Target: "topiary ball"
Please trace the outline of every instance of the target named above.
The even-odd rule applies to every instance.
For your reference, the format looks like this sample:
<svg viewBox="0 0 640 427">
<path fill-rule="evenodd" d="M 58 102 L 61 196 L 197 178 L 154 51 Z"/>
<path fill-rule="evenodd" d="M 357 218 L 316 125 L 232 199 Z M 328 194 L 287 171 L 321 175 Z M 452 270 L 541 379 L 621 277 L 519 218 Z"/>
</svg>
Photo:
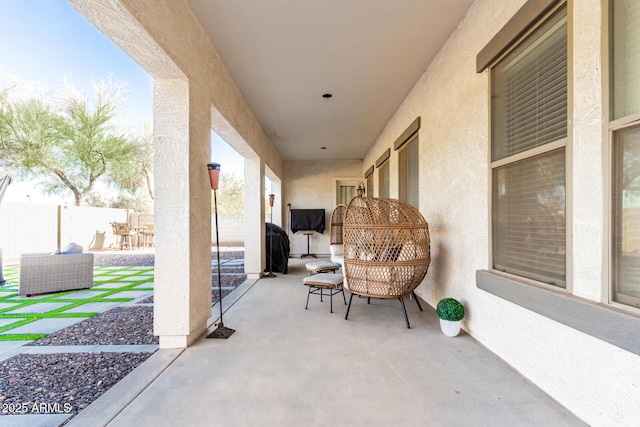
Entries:
<svg viewBox="0 0 640 427">
<path fill-rule="evenodd" d="M 460 302 L 453 298 L 445 298 L 441 299 L 437 305 L 436 310 L 437 316 L 441 319 L 451 321 L 461 321 L 465 314 L 463 305 Z"/>
</svg>

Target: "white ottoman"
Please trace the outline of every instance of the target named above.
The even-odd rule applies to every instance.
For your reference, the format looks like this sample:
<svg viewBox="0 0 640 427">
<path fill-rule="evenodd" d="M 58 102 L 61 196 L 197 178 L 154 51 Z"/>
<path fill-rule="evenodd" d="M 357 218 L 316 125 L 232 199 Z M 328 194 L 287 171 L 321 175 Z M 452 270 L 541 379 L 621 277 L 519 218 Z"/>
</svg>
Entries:
<svg viewBox="0 0 640 427">
<path fill-rule="evenodd" d="M 332 304 L 332 296 L 338 293 L 342 293 L 345 305 L 347 305 L 343 287 L 343 274 L 327 273 L 325 274 L 318 274 L 306 277 L 303 278 L 303 284 L 309 287 L 309 290 L 305 309 L 308 309 L 309 296 L 312 294 L 320 294 L 322 303 L 323 294 L 325 289 L 329 290 L 330 298 L 330 312 L 333 313 Z"/>
<path fill-rule="evenodd" d="M 334 272 L 341 267 L 337 264 L 332 262 L 326 261 L 316 261 L 305 264 L 306 268 L 312 275 L 318 273 Z"/>
</svg>

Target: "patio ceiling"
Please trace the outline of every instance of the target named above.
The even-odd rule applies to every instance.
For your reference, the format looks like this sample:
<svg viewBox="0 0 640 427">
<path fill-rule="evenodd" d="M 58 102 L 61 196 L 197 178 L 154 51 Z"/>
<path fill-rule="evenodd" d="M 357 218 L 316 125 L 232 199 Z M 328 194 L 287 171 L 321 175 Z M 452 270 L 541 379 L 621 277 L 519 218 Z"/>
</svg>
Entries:
<svg viewBox="0 0 640 427">
<path fill-rule="evenodd" d="M 464 16 L 474 0 L 336 0 L 310 1 L 288 0 L 239 1 L 217 0 L 187 0 L 240 90 L 254 112 L 264 131 L 285 161 L 316 160 L 361 160 L 386 124 Z M 332 98 L 322 98 L 325 93 L 333 94 Z"/>
</svg>

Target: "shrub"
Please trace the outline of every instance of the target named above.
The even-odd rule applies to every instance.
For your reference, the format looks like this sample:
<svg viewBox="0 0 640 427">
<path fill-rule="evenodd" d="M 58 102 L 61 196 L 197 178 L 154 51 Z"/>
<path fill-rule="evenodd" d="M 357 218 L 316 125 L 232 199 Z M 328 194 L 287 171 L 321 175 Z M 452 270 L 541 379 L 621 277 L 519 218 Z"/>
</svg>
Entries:
<svg viewBox="0 0 640 427">
<path fill-rule="evenodd" d="M 437 305 L 436 311 L 437 315 L 440 319 L 451 321 L 461 321 L 465 314 L 463 305 L 460 302 L 453 298 L 445 298 L 441 299 Z"/>
</svg>

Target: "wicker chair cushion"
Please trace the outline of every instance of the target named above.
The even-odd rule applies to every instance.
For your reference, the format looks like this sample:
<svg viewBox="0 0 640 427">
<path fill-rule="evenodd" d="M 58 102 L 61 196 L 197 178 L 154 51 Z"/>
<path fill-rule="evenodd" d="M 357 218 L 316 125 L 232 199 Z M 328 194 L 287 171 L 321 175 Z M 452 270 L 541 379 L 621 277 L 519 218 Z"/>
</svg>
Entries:
<svg viewBox="0 0 640 427">
<path fill-rule="evenodd" d="M 336 256 L 343 255 L 343 245 L 341 244 L 331 244 L 330 247 L 330 252 L 331 256 Z"/>
<path fill-rule="evenodd" d="M 327 273 L 325 274 L 320 274 L 309 276 L 303 278 L 303 284 L 307 286 L 334 288 L 332 289 L 338 288 L 342 285 L 343 281 L 343 275 L 335 273 Z"/>
<path fill-rule="evenodd" d="M 339 269 L 339 265 L 335 263 L 326 261 L 317 261 L 311 262 L 305 265 L 307 271 L 312 273 L 316 273 L 328 271 L 334 271 Z"/>
<path fill-rule="evenodd" d="M 401 252 L 402 246 L 404 245 L 400 244 L 397 244 L 393 246 L 385 249 L 382 253 L 379 258 L 379 260 L 384 262 L 391 261 L 396 262 Z"/>
</svg>

